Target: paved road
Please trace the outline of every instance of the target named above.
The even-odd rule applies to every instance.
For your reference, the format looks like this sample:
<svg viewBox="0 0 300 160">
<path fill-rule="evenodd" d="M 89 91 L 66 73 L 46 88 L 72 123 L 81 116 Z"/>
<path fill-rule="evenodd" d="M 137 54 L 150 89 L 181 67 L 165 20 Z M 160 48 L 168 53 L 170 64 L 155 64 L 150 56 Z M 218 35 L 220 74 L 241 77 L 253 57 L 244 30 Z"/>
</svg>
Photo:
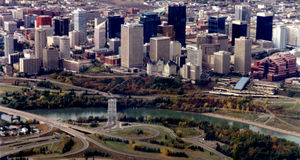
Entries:
<svg viewBox="0 0 300 160">
<path fill-rule="evenodd" d="M 14 154 L 26 149 L 29 149 L 42 146 L 45 145 L 61 141 L 59 140 L 51 140 L 53 141 L 40 142 L 36 144 L 26 146 L 18 147 L 14 147 L 14 149 L 10 151 L 3 153 L 0 152 L 1 153 L 0 155 L 0 159 L 4 157 L 8 156 L 12 154 Z"/>
<path fill-rule="evenodd" d="M 0 146 L 0 151 L 3 150 L 5 150 L 5 148 L 11 148 L 9 147 L 24 143 L 34 142 L 47 140 L 55 138 L 55 137 L 53 134 L 52 136 L 40 137 L 28 139 L 25 139 L 21 141 L 19 140 L 20 141 L 16 141 L 16 143 L 11 143 L 7 144 L 7 143 L 4 145 Z"/>
</svg>

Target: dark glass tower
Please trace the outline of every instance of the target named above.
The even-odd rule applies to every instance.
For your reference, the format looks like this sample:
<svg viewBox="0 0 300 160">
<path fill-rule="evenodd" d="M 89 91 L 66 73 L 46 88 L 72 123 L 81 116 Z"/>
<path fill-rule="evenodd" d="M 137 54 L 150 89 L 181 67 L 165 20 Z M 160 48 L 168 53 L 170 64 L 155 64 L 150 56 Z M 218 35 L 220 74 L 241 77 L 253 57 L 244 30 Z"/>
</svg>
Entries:
<svg viewBox="0 0 300 160">
<path fill-rule="evenodd" d="M 69 18 L 65 17 L 57 17 L 53 19 L 54 31 L 54 35 L 61 36 L 65 35 L 68 36 L 69 34 L 69 25 L 70 21 Z"/>
<path fill-rule="evenodd" d="M 183 46 L 185 46 L 185 39 L 186 21 L 186 6 L 169 6 L 168 9 L 168 25 L 172 25 L 174 26 L 175 36 L 175 40 L 179 41 L 182 45 Z"/>
<path fill-rule="evenodd" d="M 225 31 L 225 23 L 226 17 L 209 17 L 208 22 L 208 33 L 219 33 L 223 34 L 227 33 Z"/>
<path fill-rule="evenodd" d="M 141 17 L 139 23 L 142 24 L 143 24 L 144 34 L 144 43 L 149 43 L 151 37 L 156 37 L 157 35 L 157 28 L 159 24 L 160 26 L 160 18 L 156 13 L 150 12 L 146 12 L 148 13 L 143 13 Z"/>
<path fill-rule="evenodd" d="M 232 24 L 232 41 L 231 43 L 233 47 L 235 43 L 235 38 L 239 38 L 243 36 L 243 37 L 247 37 L 247 22 L 245 21 L 235 20 L 237 21 L 233 21 Z"/>
<path fill-rule="evenodd" d="M 106 24 L 106 37 L 111 38 L 121 38 L 121 25 L 124 24 L 124 18 L 119 16 L 111 16 L 107 18 L 109 19 L 108 20 Z"/>
<path fill-rule="evenodd" d="M 267 13 L 259 13 L 257 14 L 257 18 L 256 35 L 256 39 L 259 40 L 259 39 L 264 40 L 272 41 L 272 30 L 273 18 L 273 14 Z"/>
</svg>

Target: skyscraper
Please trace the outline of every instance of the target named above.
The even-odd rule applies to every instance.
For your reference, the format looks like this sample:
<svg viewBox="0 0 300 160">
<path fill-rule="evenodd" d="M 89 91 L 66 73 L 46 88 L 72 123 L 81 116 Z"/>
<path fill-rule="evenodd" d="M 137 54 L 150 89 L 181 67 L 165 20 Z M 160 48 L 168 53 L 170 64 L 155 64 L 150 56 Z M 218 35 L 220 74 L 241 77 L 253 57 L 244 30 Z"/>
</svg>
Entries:
<svg viewBox="0 0 300 160">
<path fill-rule="evenodd" d="M 226 17 L 221 17 L 211 16 L 210 18 L 209 16 L 208 23 L 208 33 L 218 33 L 225 34 L 225 23 Z"/>
<path fill-rule="evenodd" d="M 70 44 L 71 48 L 73 48 L 77 45 L 79 45 L 83 43 L 84 43 L 85 39 L 84 41 L 84 33 L 82 31 L 76 30 L 72 30 L 74 31 L 69 32 Z"/>
<path fill-rule="evenodd" d="M 25 15 L 24 20 L 24 24 L 25 28 L 32 28 L 36 27 L 34 26 L 36 18 L 36 15 L 28 14 L 30 15 Z"/>
<path fill-rule="evenodd" d="M 78 9 L 74 11 L 74 30 L 78 30 L 83 32 L 84 36 L 83 38 L 85 42 L 86 41 L 87 31 L 87 17 L 86 13 L 87 14 L 85 10 L 83 9 L 79 9 L 78 7 Z"/>
<path fill-rule="evenodd" d="M 168 37 L 152 37 L 154 38 L 150 38 L 150 57 L 151 61 L 158 61 L 160 59 L 164 59 L 166 61 L 170 60 L 170 38 Z"/>
<path fill-rule="evenodd" d="M 70 38 L 67 36 L 64 36 L 60 37 L 59 43 L 60 57 L 62 59 L 70 59 Z"/>
<path fill-rule="evenodd" d="M 46 46 L 46 31 L 42 28 L 37 28 L 35 31 L 35 57 L 40 59 L 41 63 L 43 59 L 43 48 L 47 47 Z"/>
<path fill-rule="evenodd" d="M 251 50 L 252 40 L 248 38 L 245 37 L 235 38 L 234 56 L 234 71 L 237 73 L 243 74 L 248 74 L 251 70 Z"/>
<path fill-rule="evenodd" d="M 251 12 L 251 6 L 250 6 L 247 4 L 242 4 L 240 5 L 236 5 L 235 8 L 235 18 L 236 20 L 245 21 L 248 23 L 246 24 L 250 24 Z"/>
<path fill-rule="evenodd" d="M 146 12 L 148 13 L 143 13 L 140 19 L 139 23 L 144 25 L 144 43 L 149 43 L 151 37 L 156 37 L 157 35 L 157 28 L 160 23 L 160 18 L 156 13 L 150 12 Z"/>
<path fill-rule="evenodd" d="M 247 37 L 247 22 L 245 21 L 236 20 L 232 22 L 232 33 L 231 40 L 232 42 L 231 43 L 233 47 L 235 44 L 235 39 L 240 37 L 243 36 L 243 37 Z"/>
<path fill-rule="evenodd" d="M 120 38 L 121 36 L 121 25 L 124 24 L 124 18 L 119 16 L 112 16 L 108 17 L 108 19 L 106 29 L 106 33 L 108 34 L 105 36 L 111 39 L 112 38 Z"/>
<path fill-rule="evenodd" d="M 69 20 L 70 22 L 69 18 L 65 17 L 56 17 L 53 19 L 54 31 L 54 35 L 60 36 L 67 35 L 68 35 L 69 31 Z"/>
<path fill-rule="evenodd" d="M 104 48 L 106 44 L 106 37 L 105 35 L 106 31 L 105 27 L 106 29 L 105 25 L 106 23 L 105 21 L 95 27 L 94 33 L 94 37 L 95 49 L 97 49 Z"/>
<path fill-rule="evenodd" d="M 125 24 L 127 25 L 122 25 L 121 34 L 121 66 L 124 67 L 128 68 L 135 67 L 141 67 L 143 64 L 143 56 L 144 58 L 143 51 L 143 25 L 141 24 Z"/>
<path fill-rule="evenodd" d="M 185 39 L 186 21 L 186 6 L 169 6 L 168 9 L 168 25 L 172 25 L 174 26 L 175 36 L 175 40 L 179 41 L 182 45 L 183 46 L 185 46 Z"/>
<path fill-rule="evenodd" d="M 287 33 L 287 29 L 284 26 L 280 25 L 282 26 L 278 26 L 274 29 L 273 40 L 273 44 L 275 48 L 283 49 L 286 48 Z"/>
<path fill-rule="evenodd" d="M 43 67 L 46 71 L 57 70 L 59 67 L 59 53 L 56 48 L 51 47 L 49 48 L 43 48 Z"/>
<path fill-rule="evenodd" d="M 214 55 L 214 72 L 222 74 L 226 74 L 230 72 L 230 52 L 222 51 L 218 51 L 220 52 L 215 52 Z"/>
<path fill-rule="evenodd" d="M 272 41 L 272 31 L 273 19 L 273 15 L 272 13 L 268 13 L 262 12 L 257 14 L 257 20 L 256 33 L 256 37 L 257 41 L 258 39 Z"/>
<path fill-rule="evenodd" d="M 36 19 L 36 27 L 39 28 L 41 26 L 51 26 L 52 28 L 52 18 L 50 16 L 44 15 L 40 15 L 42 16 L 38 16 Z"/>
<path fill-rule="evenodd" d="M 8 58 L 9 54 L 15 53 L 14 52 L 14 40 L 12 35 L 8 34 L 9 35 L 5 35 L 4 38 L 4 49 L 5 57 Z"/>
</svg>

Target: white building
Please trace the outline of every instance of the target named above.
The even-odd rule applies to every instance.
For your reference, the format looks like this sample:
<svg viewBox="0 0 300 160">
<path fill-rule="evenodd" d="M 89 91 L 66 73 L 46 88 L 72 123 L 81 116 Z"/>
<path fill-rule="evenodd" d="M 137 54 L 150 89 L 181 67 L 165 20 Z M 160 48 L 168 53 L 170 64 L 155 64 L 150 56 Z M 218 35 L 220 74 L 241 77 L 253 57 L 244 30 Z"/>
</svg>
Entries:
<svg viewBox="0 0 300 160">
<path fill-rule="evenodd" d="M 4 38 L 4 49 L 5 57 L 9 58 L 8 57 L 8 55 L 14 53 L 14 41 L 13 36 L 8 34 L 9 35 L 5 35 Z"/>
<path fill-rule="evenodd" d="M 286 35 L 287 41 L 287 45 L 289 45 L 299 47 L 300 45 L 300 26 L 289 26 L 285 29 L 287 29 L 287 37 Z"/>
<path fill-rule="evenodd" d="M 84 37 L 84 33 L 82 31 L 76 30 L 74 30 L 70 32 L 69 31 L 70 45 L 71 48 L 76 48 L 74 47 L 84 43 L 85 42 Z"/>
<path fill-rule="evenodd" d="M 78 7 L 78 9 L 74 11 L 74 30 L 78 30 L 83 32 L 84 36 L 83 38 L 85 43 L 86 39 L 87 33 L 87 12 L 83 9 L 79 9 Z"/>
<path fill-rule="evenodd" d="M 61 38 L 60 36 L 59 44 L 60 56 L 58 56 L 62 59 L 70 59 L 70 51 L 71 53 L 70 46 L 70 38 L 66 36 L 62 36 Z"/>
<path fill-rule="evenodd" d="M 141 67 L 143 64 L 143 56 L 144 58 L 143 49 L 143 44 L 144 40 L 143 33 L 143 25 L 141 24 L 126 24 L 121 26 L 121 66 L 127 68 L 137 67 Z"/>
<path fill-rule="evenodd" d="M 95 49 L 97 49 L 104 48 L 106 44 L 106 26 L 105 28 L 106 24 L 106 21 L 103 22 L 95 27 L 94 36 Z"/>
<path fill-rule="evenodd" d="M 175 56 L 176 57 L 181 55 L 181 49 L 182 47 L 180 42 L 176 41 L 171 41 L 170 44 L 170 60 L 175 60 Z"/>
<path fill-rule="evenodd" d="M 188 61 L 192 63 L 193 65 L 198 66 L 202 66 L 202 50 L 197 48 L 196 46 L 187 45 L 187 57 Z"/>
<path fill-rule="evenodd" d="M 283 26 L 277 26 L 277 27 L 273 29 L 273 44 L 275 48 L 283 49 L 286 48 L 287 35 L 286 37 L 287 29 Z"/>
<path fill-rule="evenodd" d="M 151 38 L 150 39 L 150 57 L 151 61 L 158 61 L 160 59 L 164 59 L 166 61 L 170 60 L 170 38 L 168 37 L 153 37 Z"/>
<path fill-rule="evenodd" d="M 13 21 L 5 21 L 4 24 L 4 30 L 9 33 L 14 33 L 18 28 L 17 27 L 17 23 Z"/>
</svg>

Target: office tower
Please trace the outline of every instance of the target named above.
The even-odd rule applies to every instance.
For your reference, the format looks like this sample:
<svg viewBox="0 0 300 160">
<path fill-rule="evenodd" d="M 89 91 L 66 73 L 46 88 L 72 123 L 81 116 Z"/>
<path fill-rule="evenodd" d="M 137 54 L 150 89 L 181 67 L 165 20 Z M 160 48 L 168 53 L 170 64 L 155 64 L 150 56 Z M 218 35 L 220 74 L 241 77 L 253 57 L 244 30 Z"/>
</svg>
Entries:
<svg viewBox="0 0 300 160">
<path fill-rule="evenodd" d="M 218 51 L 220 52 L 215 52 L 214 55 L 214 72 L 222 74 L 226 74 L 230 72 L 230 52 L 222 51 Z"/>
<path fill-rule="evenodd" d="M 83 9 L 78 9 L 74 11 L 74 30 L 78 30 L 83 32 L 84 36 L 84 41 L 85 43 L 87 36 L 86 38 L 87 34 L 87 14 L 85 10 Z"/>
<path fill-rule="evenodd" d="M 251 6 L 246 4 L 242 4 L 240 5 L 236 5 L 235 8 L 235 19 L 238 20 L 242 21 L 246 21 L 247 24 L 250 24 L 251 16 Z"/>
<path fill-rule="evenodd" d="M 24 20 L 24 27 L 27 28 L 34 28 L 35 26 L 36 15 L 28 14 L 30 15 L 25 15 Z"/>
<path fill-rule="evenodd" d="M 121 38 L 121 25 L 124 24 L 124 18 L 119 16 L 112 16 L 108 17 L 108 19 L 106 29 L 107 30 L 106 33 L 107 34 L 106 37 L 111 38 Z"/>
<path fill-rule="evenodd" d="M 41 28 L 37 28 L 36 30 L 35 28 L 35 57 L 40 59 L 41 63 L 43 59 L 43 48 L 47 47 L 46 46 L 46 32 L 45 30 Z"/>
<path fill-rule="evenodd" d="M 60 56 L 58 56 L 62 59 L 70 59 L 70 38 L 67 36 L 64 36 L 60 37 L 59 42 L 59 44 Z"/>
<path fill-rule="evenodd" d="M 289 45 L 299 47 L 300 45 L 300 27 L 298 26 L 288 26 L 286 27 L 287 31 L 287 37 L 286 35 L 287 41 L 287 45 Z"/>
<path fill-rule="evenodd" d="M 24 17 L 24 10 L 26 10 L 22 8 L 18 8 L 13 10 L 12 11 L 12 15 L 14 19 L 23 19 Z"/>
<path fill-rule="evenodd" d="M 196 66 L 202 66 L 202 59 L 203 55 L 202 54 L 202 50 L 197 48 L 196 46 L 192 46 L 188 45 L 187 48 L 187 55 L 188 61 L 192 64 Z"/>
<path fill-rule="evenodd" d="M 166 61 L 170 60 L 170 38 L 168 37 L 153 37 L 151 38 L 150 39 L 150 57 L 151 61 L 159 61 L 157 60 L 162 59 Z"/>
<path fill-rule="evenodd" d="M 272 41 L 272 32 L 273 18 L 273 14 L 271 13 L 266 13 L 262 12 L 257 14 L 257 18 L 256 35 L 256 39 L 258 40 L 260 39 L 265 40 Z"/>
<path fill-rule="evenodd" d="M 143 25 L 139 24 L 126 24 L 121 26 L 121 66 L 124 67 L 128 68 L 137 67 L 141 67 L 143 64 L 143 56 L 144 58 L 143 51 Z"/>
<path fill-rule="evenodd" d="M 116 54 L 119 54 L 119 47 L 121 46 L 121 42 L 120 39 L 116 38 L 112 38 L 114 39 L 110 39 L 109 42 L 109 49 L 113 51 L 115 55 Z"/>
<path fill-rule="evenodd" d="M 39 58 L 20 58 L 19 66 L 20 68 L 20 72 L 23 73 L 27 74 L 28 75 L 35 75 L 39 73 L 40 69 L 40 65 L 41 63 Z"/>
<path fill-rule="evenodd" d="M 175 40 L 175 36 L 174 27 L 173 25 L 167 25 L 167 22 L 162 22 L 162 24 L 158 26 L 157 31 L 157 36 L 162 36 L 171 37 L 169 38 L 173 41 Z"/>
<path fill-rule="evenodd" d="M 183 46 L 185 46 L 185 39 L 186 21 L 186 6 L 169 6 L 168 9 L 168 25 L 172 25 L 174 26 L 175 36 L 175 40 L 179 41 L 182 45 Z"/>
<path fill-rule="evenodd" d="M 181 47 L 182 47 L 180 42 L 176 41 L 171 41 L 170 44 L 170 60 L 175 60 L 175 57 L 177 57 L 181 55 Z"/>
<path fill-rule="evenodd" d="M 107 40 L 106 39 L 106 31 L 105 27 L 106 29 L 105 25 L 106 27 L 106 23 L 105 21 L 100 24 L 96 26 L 95 25 L 94 34 L 94 39 L 95 49 L 97 49 L 104 48 L 106 44 Z"/>
<path fill-rule="evenodd" d="M 11 64 L 18 63 L 20 58 L 23 58 L 24 57 L 23 54 L 17 53 L 12 53 L 14 54 L 9 54 L 8 57 L 8 63 Z"/>
<path fill-rule="evenodd" d="M 43 48 L 43 64 L 42 62 L 44 70 L 49 71 L 57 70 L 59 67 L 59 54 L 58 50 L 53 47 L 49 47 L 51 48 Z"/>
<path fill-rule="evenodd" d="M 221 34 L 213 33 L 211 34 L 207 34 L 206 37 L 206 44 L 219 44 L 220 48 L 220 50 L 225 51 L 229 50 L 228 49 L 228 36 L 225 34 Z"/>
<path fill-rule="evenodd" d="M 8 33 L 14 33 L 17 29 L 17 23 L 13 21 L 5 21 L 4 24 L 4 30 Z"/>
<path fill-rule="evenodd" d="M 146 12 L 148 13 L 143 13 L 140 19 L 139 23 L 142 24 L 143 24 L 144 30 L 144 43 L 149 43 L 151 37 L 156 37 L 157 35 L 157 28 L 159 24 L 160 26 L 160 18 L 156 13 L 150 12 Z"/>
<path fill-rule="evenodd" d="M 209 16 L 208 23 L 208 33 L 218 33 L 225 34 L 225 23 L 226 17 L 219 17 L 211 16 L 210 18 Z"/>
<path fill-rule="evenodd" d="M 251 70 L 251 47 L 252 43 L 251 39 L 245 37 L 235 38 L 234 56 L 234 71 L 237 73 L 243 74 L 248 74 Z"/>
<path fill-rule="evenodd" d="M 84 39 L 84 33 L 82 31 L 76 30 L 74 30 L 70 32 L 69 31 L 70 43 L 71 48 L 73 48 L 78 45 L 83 44 L 85 40 Z"/>
<path fill-rule="evenodd" d="M 6 58 L 8 58 L 9 54 L 15 53 L 14 52 L 14 41 L 13 36 L 8 34 L 9 35 L 5 35 L 4 38 L 4 53 Z"/>
<path fill-rule="evenodd" d="M 69 27 L 70 19 L 66 17 L 56 17 L 54 18 L 53 19 L 54 31 L 54 35 L 60 36 L 67 35 L 68 37 L 69 31 Z"/>
<path fill-rule="evenodd" d="M 283 49 L 286 48 L 287 33 L 287 29 L 284 26 L 280 25 L 282 26 L 278 26 L 274 29 L 273 40 L 273 44 L 275 48 Z"/>
<path fill-rule="evenodd" d="M 233 47 L 235 44 L 235 39 L 243 36 L 244 37 L 248 37 L 247 34 L 247 22 L 245 21 L 235 20 L 237 21 L 233 21 L 232 24 L 232 28 L 231 43 Z"/>
<path fill-rule="evenodd" d="M 0 16 L 0 25 L 3 26 L 4 26 L 4 22 L 7 21 L 13 21 L 13 18 L 11 13 L 1 13 Z"/>
<path fill-rule="evenodd" d="M 40 15 L 42 16 L 37 16 L 36 21 L 36 27 L 38 28 L 42 26 L 48 26 L 52 27 L 52 18 L 50 16 L 44 15 Z"/>
</svg>

